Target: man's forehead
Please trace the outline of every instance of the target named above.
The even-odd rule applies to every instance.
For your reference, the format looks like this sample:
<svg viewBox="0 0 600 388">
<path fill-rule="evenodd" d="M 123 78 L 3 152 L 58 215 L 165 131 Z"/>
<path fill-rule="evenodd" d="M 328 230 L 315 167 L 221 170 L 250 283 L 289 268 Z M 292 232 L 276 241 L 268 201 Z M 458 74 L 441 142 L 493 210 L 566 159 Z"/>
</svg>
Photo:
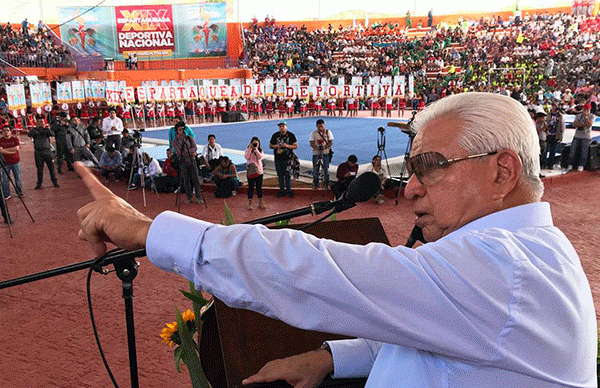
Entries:
<svg viewBox="0 0 600 388">
<path fill-rule="evenodd" d="M 432 120 L 425 125 L 416 135 L 410 152 L 411 156 L 425 152 L 437 152 L 444 153 L 455 148 L 459 148 L 457 140 L 458 140 L 462 125 L 460 121 L 454 118 L 445 117 Z"/>
</svg>

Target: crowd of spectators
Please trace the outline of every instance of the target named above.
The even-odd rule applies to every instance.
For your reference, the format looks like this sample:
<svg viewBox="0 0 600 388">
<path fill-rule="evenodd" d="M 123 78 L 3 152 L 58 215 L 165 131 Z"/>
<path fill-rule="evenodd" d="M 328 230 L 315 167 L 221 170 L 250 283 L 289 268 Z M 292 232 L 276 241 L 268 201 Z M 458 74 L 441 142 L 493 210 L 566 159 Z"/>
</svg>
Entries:
<svg viewBox="0 0 600 388">
<path fill-rule="evenodd" d="M 36 27 L 32 25 L 25 20 L 19 25 L 14 25 L 9 22 L 4 25 L 0 25 L 0 59 L 7 62 L 11 65 L 17 67 L 74 67 L 73 59 L 67 48 L 61 44 L 59 40 L 54 37 L 47 26 L 41 20 Z"/>
<path fill-rule="evenodd" d="M 427 94 L 433 88 L 454 88 L 458 91 L 467 90 L 492 90 L 501 86 L 513 88 L 517 84 L 526 94 L 537 93 L 540 88 L 561 90 L 583 88 L 598 84 L 600 73 L 599 59 L 600 45 L 598 38 L 600 23 L 598 18 L 576 17 L 565 13 L 551 14 L 547 13 L 530 15 L 526 13 L 517 24 L 512 17 L 505 20 L 499 16 L 483 17 L 478 20 L 461 20 L 455 25 L 438 24 L 415 38 L 403 23 L 376 23 L 366 28 L 361 25 L 336 28 L 332 26 L 319 30 L 309 31 L 306 26 L 253 23 L 243 31 L 248 64 L 257 78 L 289 78 L 326 77 L 334 80 L 342 76 L 348 85 L 352 76 L 362 76 L 365 83 L 370 76 L 416 75 L 416 92 Z M 432 71 L 438 75 L 432 77 Z"/>
</svg>

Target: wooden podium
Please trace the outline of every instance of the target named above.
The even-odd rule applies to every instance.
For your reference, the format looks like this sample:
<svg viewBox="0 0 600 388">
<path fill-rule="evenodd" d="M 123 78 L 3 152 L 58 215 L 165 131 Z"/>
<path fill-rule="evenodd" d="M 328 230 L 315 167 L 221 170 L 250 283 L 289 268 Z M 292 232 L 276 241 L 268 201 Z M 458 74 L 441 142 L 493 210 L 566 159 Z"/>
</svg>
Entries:
<svg viewBox="0 0 600 388">
<path fill-rule="evenodd" d="M 213 388 L 233 388 L 240 385 L 243 379 L 255 373 L 269 361 L 290 356 L 319 348 L 325 340 L 349 338 L 337 335 L 304 330 L 292 327 L 282 322 L 248 310 L 230 308 L 217 299 L 212 308 L 204 314 L 204 324 L 200 345 L 202 366 Z M 308 228 L 306 232 L 318 237 L 331 239 L 337 241 L 363 245 L 372 242 L 389 243 L 379 219 L 374 218 L 337 221 L 327 221 Z M 299 229 L 304 225 L 291 225 L 286 228 Z"/>
</svg>

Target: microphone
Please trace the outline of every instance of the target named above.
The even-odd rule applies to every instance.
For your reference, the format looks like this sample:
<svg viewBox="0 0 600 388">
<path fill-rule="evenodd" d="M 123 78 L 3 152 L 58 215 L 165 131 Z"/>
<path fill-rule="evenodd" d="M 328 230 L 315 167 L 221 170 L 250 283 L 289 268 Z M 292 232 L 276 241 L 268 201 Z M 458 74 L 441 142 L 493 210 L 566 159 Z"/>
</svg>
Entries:
<svg viewBox="0 0 600 388">
<path fill-rule="evenodd" d="M 419 241 L 423 243 L 426 243 L 423 236 L 422 229 L 418 226 L 414 226 L 409 236 L 405 245 L 407 247 L 411 248 L 415 245 L 417 241 Z"/>
<path fill-rule="evenodd" d="M 339 213 L 340 212 L 355 206 L 359 202 L 364 202 L 375 196 L 380 189 L 381 183 L 379 176 L 373 172 L 365 172 L 353 180 L 344 194 L 337 201 L 324 201 L 314 203 L 306 207 L 262 218 L 244 222 L 246 224 L 267 224 L 289 219 L 309 214 L 316 215 L 332 209 Z"/>
<path fill-rule="evenodd" d="M 334 209 L 337 213 L 348 209 L 354 206 L 359 202 L 364 202 L 374 197 L 379 191 L 381 187 L 381 181 L 378 175 L 373 172 L 365 172 L 356 178 L 350 183 L 348 188 L 340 198 L 330 204 L 334 205 L 325 210 Z"/>
</svg>

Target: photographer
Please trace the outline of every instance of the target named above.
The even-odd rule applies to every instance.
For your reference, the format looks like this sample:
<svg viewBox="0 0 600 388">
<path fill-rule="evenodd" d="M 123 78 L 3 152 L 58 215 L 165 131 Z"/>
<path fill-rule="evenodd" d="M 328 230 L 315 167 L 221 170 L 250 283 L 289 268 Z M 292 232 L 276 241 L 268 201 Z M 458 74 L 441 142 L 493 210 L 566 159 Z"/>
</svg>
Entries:
<svg viewBox="0 0 600 388">
<path fill-rule="evenodd" d="M 259 200 L 258 208 L 265 209 L 266 207 L 263 202 L 263 193 L 262 189 L 263 177 L 263 164 L 262 159 L 264 158 L 264 154 L 260 144 L 259 138 L 255 136 L 256 137 L 252 137 L 251 141 L 245 152 L 245 157 L 247 161 L 247 169 L 248 191 L 247 190 L 248 203 L 247 210 L 253 210 L 253 205 L 252 201 L 255 187 L 256 187 L 257 196 Z"/>
<path fill-rule="evenodd" d="M 41 189 L 43 181 L 43 170 L 44 164 L 46 164 L 50 173 L 50 177 L 54 187 L 59 187 L 54 170 L 54 165 L 52 160 L 51 141 L 51 137 L 54 137 L 54 133 L 45 125 L 44 118 L 38 117 L 36 122 L 36 126 L 26 134 L 33 139 L 34 145 L 34 154 L 37 173 L 37 183 L 35 187 L 36 190 Z"/>
<path fill-rule="evenodd" d="M 138 172 L 134 175 L 131 189 L 135 189 L 139 185 L 142 183 L 141 180 L 142 174 L 144 177 L 144 186 L 151 186 L 153 180 L 158 177 L 162 175 L 162 169 L 159 162 L 155 159 L 151 157 L 147 152 L 143 152 L 138 167 Z"/>
<path fill-rule="evenodd" d="M 577 114 L 573 123 L 573 127 L 576 129 L 573 140 L 571 144 L 569 159 L 569 170 L 573 170 L 582 171 L 587 162 L 589 147 L 591 140 L 591 128 L 595 120 L 595 116 L 591 112 L 591 103 L 585 103 L 581 113 Z"/>
<path fill-rule="evenodd" d="M 185 202 L 187 203 L 191 203 L 193 190 L 195 190 L 196 198 L 196 202 L 200 204 L 203 203 L 199 179 L 198 168 L 196 161 L 197 150 L 197 146 L 193 138 L 185 134 L 185 124 L 180 122 L 175 125 L 177 131 L 176 136 L 173 141 L 173 149 L 177 150 L 176 154 L 180 172 L 180 182 L 184 187 L 187 198 Z"/>
<path fill-rule="evenodd" d="M 73 155 L 68 151 L 67 144 L 67 137 L 68 121 L 66 113 L 62 112 L 58 114 L 57 120 L 54 124 L 52 129 L 55 137 L 56 149 L 56 161 L 58 173 L 62 175 L 62 169 L 63 161 L 66 161 L 67 165 L 69 171 L 74 171 L 72 164 L 73 160 Z"/>
<path fill-rule="evenodd" d="M 136 144 L 138 139 L 141 140 L 139 132 L 134 130 L 134 133 L 132 137 L 126 127 L 122 132 L 121 144 L 121 148 L 120 151 L 123 156 L 127 155 L 129 151 L 129 148 L 134 145 L 139 145 L 141 144 Z"/>
<path fill-rule="evenodd" d="M 329 165 L 331 161 L 331 149 L 334 138 L 332 132 L 325 127 L 324 120 L 320 119 L 316 121 L 316 129 L 312 131 L 309 140 L 310 145 L 312 148 L 313 183 L 313 190 L 319 189 L 319 180 L 320 170 L 322 166 L 324 176 L 323 181 L 323 188 L 327 189 L 329 185 Z"/>
</svg>

